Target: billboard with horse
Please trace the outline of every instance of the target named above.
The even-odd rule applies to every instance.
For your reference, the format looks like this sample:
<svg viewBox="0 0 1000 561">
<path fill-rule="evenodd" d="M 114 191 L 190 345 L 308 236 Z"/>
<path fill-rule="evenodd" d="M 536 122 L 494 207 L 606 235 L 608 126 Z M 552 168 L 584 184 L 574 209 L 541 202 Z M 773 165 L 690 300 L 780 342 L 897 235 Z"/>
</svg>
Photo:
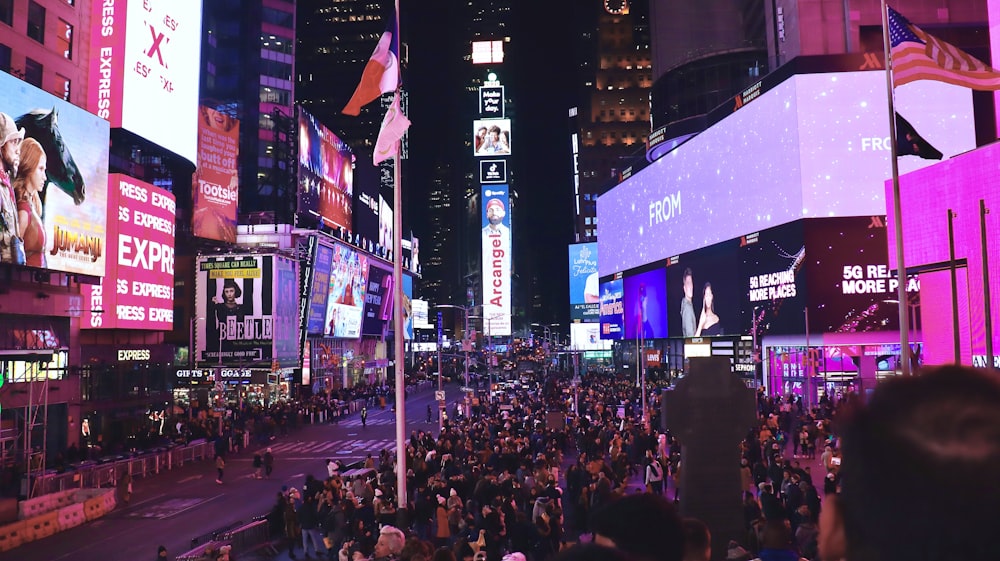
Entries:
<svg viewBox="0 0 1000 561">
<path fill-rule="evenodd" d="M 19 265 L 101 277 L 105 274 L 106 223 L 109 146 L 109 124 L 102 119 L 6 73 L 0 73 L 0 111 L 14 119 L 19 132 L 23 130 L 24 139 L 20 142 L 18 164 L 11 174 L 11 185 L 18 212 L 13 224 L 5 220 L 3 226 L 17 229 L 18 237 L 23 241 L 24 257 L 13 256 Z"/>
</svg>

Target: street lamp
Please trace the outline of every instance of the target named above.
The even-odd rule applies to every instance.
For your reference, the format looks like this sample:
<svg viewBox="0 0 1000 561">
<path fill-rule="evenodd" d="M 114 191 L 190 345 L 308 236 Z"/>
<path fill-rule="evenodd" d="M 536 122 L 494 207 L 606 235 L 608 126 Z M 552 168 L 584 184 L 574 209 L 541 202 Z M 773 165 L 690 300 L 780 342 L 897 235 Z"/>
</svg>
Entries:
<svg viewBox="0 0 1000 561">
<path fill-rule="evenodd" d="M 463 348 L 465 355 L 464 380 L 465 386 L 469 387 L 468 357 L 469 347 L 468 336 L 469 322 L 470 316 L 469 311 L 474 307 L 446 304 L 442 304 L 433 306 L 437 308 L 458 309 L 463 311 L 464 320 L 463 343 Z"/>
</svg>

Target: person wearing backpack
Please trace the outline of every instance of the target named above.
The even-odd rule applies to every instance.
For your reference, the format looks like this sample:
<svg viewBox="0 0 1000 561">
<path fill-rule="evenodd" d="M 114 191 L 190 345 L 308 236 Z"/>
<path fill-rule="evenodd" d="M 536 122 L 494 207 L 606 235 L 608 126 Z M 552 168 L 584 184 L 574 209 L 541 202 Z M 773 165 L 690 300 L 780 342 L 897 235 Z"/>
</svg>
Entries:
<svg viewBox="0 0 1000 561">
<path fill-rule="evenodd" d="M 645 478 L 646 490 L 662 497 L 663 491 L 664 476 L 662 466 L 658 460 L 654 457 L 651 451 L 647 451 L 646 459 Z"/>
</svg>

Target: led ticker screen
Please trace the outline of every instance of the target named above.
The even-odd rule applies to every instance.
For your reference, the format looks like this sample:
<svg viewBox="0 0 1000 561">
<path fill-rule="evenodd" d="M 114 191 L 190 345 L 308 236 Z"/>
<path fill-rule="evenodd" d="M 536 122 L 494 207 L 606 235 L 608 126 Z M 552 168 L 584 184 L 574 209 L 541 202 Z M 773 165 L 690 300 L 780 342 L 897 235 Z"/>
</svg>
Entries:
<svg viewBox="0 0 1000 561">
<path fill-rule="evenodd" d="M 885 81 L 884 74 L 876 71 L 795 75 L 670 152 L 598 198 L 598 213 L 602 218 L 602 229 L 617 235 L 600 239 L 600 275 L 606 276 L 802 218 L 884 214 L 886 205 L 882 182 L 891 175 Z M 897 109 L 926 140 L 949 157 L 976 147 L 971 92 L 967 89 L 931 81 L 918 81 L 897 89 Z M 915 156 L 900 156 L 900 170 L 904 172 L 934 163 Z"/>
<path fill-rule="evenodd" d="M 511 119 L 478 119 L 473 122 L 473 152 L 475 156 L 495 156 L 508 155 L 512 154 L 511 143 Z"/>
<path fill-rule="evenodd" d="M 323 224 L 329 227 L 352 230 L 353 196 L 353 165 L 354 157 L 348 146 L 332 132 L 316 120 L 311 114 L 299 108 L 298 113 L 298 212 L 305 223 L 311 225 Z"/>
<path fill-rule="evenodd" d="M 368 256 L 341 244 L 335 244 L 334 249 L 329 280 L 329 292 L 323 334 L 330 337 L 354 339 L 359 338 L 362 332 L 362 323 L 368 275 Z"/>
<path fill-rule="evenodd" d="M 641 339 L 664 338 L 668 336 L 668 323 L 666 313 L 666 269 L 661 266 L 654 269 L 636 274 L 625 276 L 623 285 L 624 295 L 625 339 Z"/>
<path fill-rule="evenodd" d="M 81 323 L 81 328 L 112 328 L 150 330 L 169 330 L 173 328 L 174 275 L 175 198 L 173 194 L 152 185 L 121 174 L 109 174 L 111 188 L 108 195 L 107 222 L 107 271 L 100 285 L 80 285 L 85 304 L 85 321 Z"/>
<path fill-rule="evenodd" d="M 624 294 L 623 281 L 619 278 L 605 281 L 600 284 L 600 323 L 601 329 L 600 334 L 601 338 L 613 340 L 622 339 L 624 335 Z"/>
</svg>

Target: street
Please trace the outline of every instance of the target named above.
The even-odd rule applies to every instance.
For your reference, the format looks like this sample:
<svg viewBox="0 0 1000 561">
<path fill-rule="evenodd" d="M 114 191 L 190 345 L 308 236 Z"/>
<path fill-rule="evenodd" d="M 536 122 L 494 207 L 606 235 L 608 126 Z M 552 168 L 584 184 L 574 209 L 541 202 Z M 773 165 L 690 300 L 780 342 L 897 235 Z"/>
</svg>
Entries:
<svg viewBox="0 0 1000 561">
<path fill-rule="evenodd" d="M 117 508 L 104 518 L 0 554 L 0 560 L 106 561 L 154 558 L 159 545 L 166 546 L 170 559 L 190 549 L 192 539 L 248 520 L 270 511 L 282 486 L 302 488 L 306 474 L 326 478 L 325 459 L 341 459 L 346 464 L 364 459 L 370 452 L 375 458 L 382 449 L 395 450 L 395 417 L 389 405 L 385 410 L 369 409 L 366 427 L 362 427 L 360 416 L 356 414 L 336 424 L 306 425 L 269 443 L 275 458 L 275 468 L 270 480 L 253 479 L 252 460 L 255 448 L 227 456 L 223 485 L 217 484 L 214 464 L 211 460 L 189 465 L 148 479 L 136 479 L 131 504 Z M 437 422 L 426 423 L 426 406 L 433 403 L 434 391 L 424 391 L 409 398 L 406 403 L 406 432 L 437 428 Z M 447 389 L 450 402 L 461 394 L 455 385 Z"/>
</svg>

